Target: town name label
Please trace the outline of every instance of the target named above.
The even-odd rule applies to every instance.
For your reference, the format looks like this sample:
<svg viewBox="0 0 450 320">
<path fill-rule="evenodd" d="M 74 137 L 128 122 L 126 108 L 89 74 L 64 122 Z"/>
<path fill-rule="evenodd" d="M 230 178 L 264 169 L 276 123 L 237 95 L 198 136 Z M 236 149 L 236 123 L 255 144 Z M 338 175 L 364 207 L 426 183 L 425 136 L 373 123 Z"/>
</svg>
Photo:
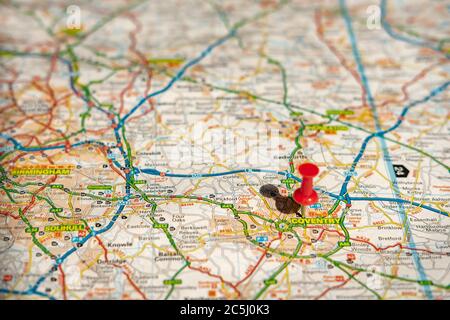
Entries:
<svg viewBox="0 0 450 320">
<path fill-rule="evenodd" d="M 50 167 L 18 167 L 14 168 L 10 171 L 11 175 L 16 176 L 22 176 L 43 175 L 70 175 L 72 167 L 63 166 L 59 167 L 52 167 L 48 166 Z"/>
<path fill-rule="evenodd" d="M 339 218 L 291 218 L 290 221 L 293 224 L 305 225 L 306 224 L 339 224 Z"/>
<path fill-rule="evenodd" d="M 85 226 L 82 224 L 68 224 L 64 225 L 49 225 L 45 226 L 44 231 L 49 232 L 63 232 L 80 231 L 85 229 Z"/>
</svg>

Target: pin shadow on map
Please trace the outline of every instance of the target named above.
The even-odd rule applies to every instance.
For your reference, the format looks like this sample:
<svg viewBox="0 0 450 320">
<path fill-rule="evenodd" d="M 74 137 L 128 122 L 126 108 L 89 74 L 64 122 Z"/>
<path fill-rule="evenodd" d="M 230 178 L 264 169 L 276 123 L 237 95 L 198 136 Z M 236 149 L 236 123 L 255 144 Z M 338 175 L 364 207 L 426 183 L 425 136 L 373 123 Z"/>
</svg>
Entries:
<svg viewBox="0 0 450 320">
<path fill-rule="evenodd" d="M 261 186 L 259 191 L 261 195 L 267 198 L 271 198 L 275 200 L 275 205 L 278 211 L 285 214 L 296 214 L 296 216 L 301 217 L 301 214 L 297 211 L 300 209 L 301 205 L 295 202 L 292 198 L 280 195 L 278 188 L 274 185 L 268 184 Z"/>
</svg>

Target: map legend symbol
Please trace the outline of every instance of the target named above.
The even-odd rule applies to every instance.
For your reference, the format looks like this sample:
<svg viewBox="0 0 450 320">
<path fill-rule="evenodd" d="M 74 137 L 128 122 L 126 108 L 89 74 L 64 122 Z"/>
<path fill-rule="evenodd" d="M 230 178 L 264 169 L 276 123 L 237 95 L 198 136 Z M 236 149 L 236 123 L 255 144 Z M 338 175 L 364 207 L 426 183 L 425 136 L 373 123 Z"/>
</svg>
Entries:
<svg viewBox="0 0 450 320">
<path fill-rule="evenodd" d="M 302 182 L 301 187 L 295 190 L 293 194 L 293 199 L 304 207 L 305 206 L 312 205 L 318 202 L 318 197 L 317 193 L 313 188 L 313 178 L 319 174 L 319 168 L 315 164 L 309 163 L 305 163 L 298 166 L 298 171 L 302 178 Z"/>
</svg>

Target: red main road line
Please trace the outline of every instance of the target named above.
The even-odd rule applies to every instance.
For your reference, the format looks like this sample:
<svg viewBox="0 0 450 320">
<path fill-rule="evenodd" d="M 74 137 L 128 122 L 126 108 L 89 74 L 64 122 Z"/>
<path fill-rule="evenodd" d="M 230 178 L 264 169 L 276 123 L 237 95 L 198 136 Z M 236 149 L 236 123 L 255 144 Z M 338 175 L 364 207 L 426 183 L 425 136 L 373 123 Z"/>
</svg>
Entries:
<svg viewBox="0 0 450 320">
<path fill-rule="evenodd" d="M 224 280 L 222 276 L 213 274 L 209 271 L 205 270 L 201 268 L 194 267 L 191 265 L 188 266 L 188 267 L 193 270 L 198 271 L 202 273 L 206 274 L 212 277 L 217 278 L 223 283 L 226 284 L 235 290 L 235 291 L 238 295 L 239 298 L 241 295 L 241 293 L 236 286 L 231 283 L 231 282 Z"/>
<path fill-rule="evenodd" d="M 255 265 L 247 275 L 241 280 L 237 282 L 235 286 L 237 287 L 249 278 L 255 271 L 266 255 L 271 245 L 274 241 L 282 239 L 281 238 L 282 234 L 280 231 L 278 234 L 278 237 L 271 240 L 267 246 L 263 253 Z"/>
<path fill-rule="evenodd" d="M 352 276 L 347 278 L 345 281 L 338 285 L 331 287 L 328 288 L 318 296 L 315 298 L 314 299 L 314 300 L 318 300 L 327 294 L 329 291 L 340 288 L 346 285 L 352 278 L 353 277 L 359 273 L 361 271 L 355 271 L 352 275 Z"/>
<path fill-rule="evenodd" d="M 130 284 L 136 291 L 144 300 L 148 300 L 148 298 L 146 296 L 135 283 L 132 279 L 130 275 L 120 266 L 115 264 L 112 264 L 113 266 L 118 268 L 122 270 L 123 274 L 125 275 L 127 279 Z M 98 242 L 101 248 L 103 249 L 104 253 L 105 261 L 108 262 L 109 262 L 108 257 L 108 251 L 106 247 L 104 245 L 101 239 L 96 235 L 95 238 Z"/>
<path fill-rule="evenodd" d="M 390 248 L 399 247 L 402 249 L 412 250 L 425 252 L 431 254 L 442 255 L 446 255 L 446 253 L 433 252 L 433 251 L 425 249 L 417 248 L 413 248 L 405 246 L 400 243 L 399 242 L 389 246 L 383 248 L 375 246 L 374 244 L 369 241 L 361 239 L 355 238 L 350 237 L 349 239 L 351 240 L 360 242 L 365 243 L 369 245 L 374 248 L 377 252 L 384 251 Z M 345 235 L 339 231 L 338 230 L 334 230 L 324 229 L 325 231 L 330 232 L 338 233 L 341 236 L 345 237 Z"/>
<path fill-rule="evenodd" d="M 11 212 L 5 211 L 0 211 L 0 215 L 4 215 L 5 216 L 10 217 L 16 220 L 20 219 L 20 217 L 15 215 Z"/>
<path fill-rule="evenodd" d="M 58 268 L 61 274 L 61 283 L 63 295 L 63 299 L 66 300 L 67 300 L 66 288 L 65 275 L 65 274 L 62 268 L 61 263 L 60 265 L 59 263 Z"/>
</svg>

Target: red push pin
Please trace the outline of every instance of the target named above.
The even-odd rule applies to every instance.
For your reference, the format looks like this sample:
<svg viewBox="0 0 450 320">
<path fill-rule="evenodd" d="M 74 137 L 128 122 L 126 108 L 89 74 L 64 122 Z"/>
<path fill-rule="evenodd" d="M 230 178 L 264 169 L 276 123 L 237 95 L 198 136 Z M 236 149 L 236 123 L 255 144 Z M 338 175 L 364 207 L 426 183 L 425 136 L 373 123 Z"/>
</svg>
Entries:
<svg viewBox="0 0 450 320">
<path fill-rule="evenodd" d="M 319 168 L 315 164 L 311 163 L 304 163 L 298 166 L 298 173 L 302 176 L 302 180 L 301 187 L 295 190 L 293 194 L 293 200 L 302 205 L 302 213 L 304 213 L 304 207 L 314 204 L 318 202 L 318 197 L 317 193 L 313 188 L 313 177 L 317 176 L 319 172 Z"/>
</svg>

